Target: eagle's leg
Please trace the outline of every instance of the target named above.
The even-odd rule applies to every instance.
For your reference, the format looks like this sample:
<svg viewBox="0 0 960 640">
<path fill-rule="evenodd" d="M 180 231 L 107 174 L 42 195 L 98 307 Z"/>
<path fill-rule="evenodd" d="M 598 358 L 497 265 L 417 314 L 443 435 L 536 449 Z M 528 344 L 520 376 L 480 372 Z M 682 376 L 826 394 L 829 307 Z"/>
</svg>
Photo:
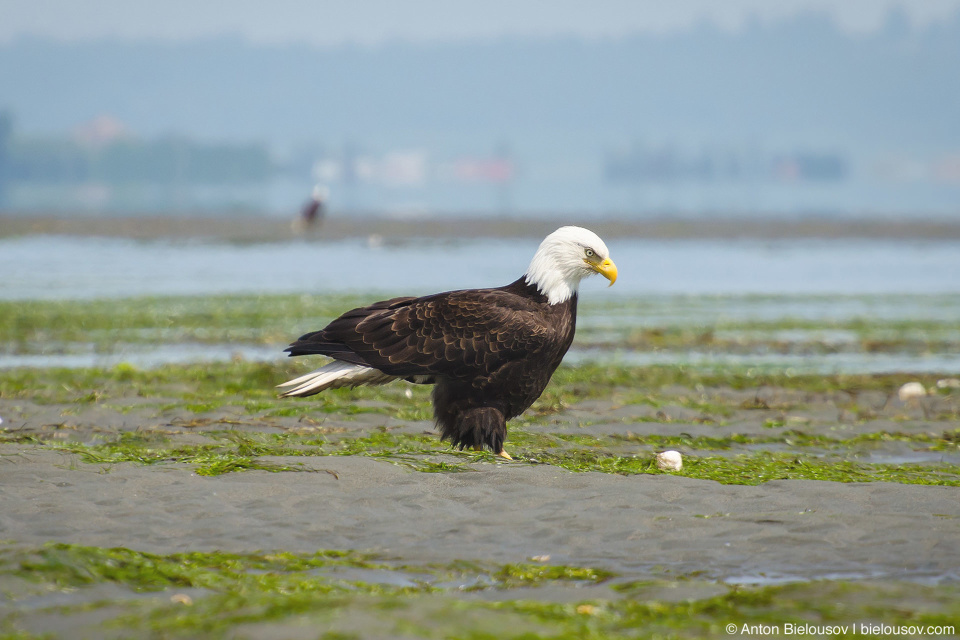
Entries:
<svg viewBox="0 0 960 640">
<path fill-rule="evenodd" d="M 453 419 L 453 424 L 440 422 L 442 438 L 451 440 L 454 446 L 462 449 L 467 447 L 477 450 L 482 450 L 488 446 L 495 454 L 507 457 L 503 452 L 503 445 L 506 435 L 506 422 L 504 416 L 498 409 L 491 407 L 477 407 L 460 412 Z"/>
</svg>

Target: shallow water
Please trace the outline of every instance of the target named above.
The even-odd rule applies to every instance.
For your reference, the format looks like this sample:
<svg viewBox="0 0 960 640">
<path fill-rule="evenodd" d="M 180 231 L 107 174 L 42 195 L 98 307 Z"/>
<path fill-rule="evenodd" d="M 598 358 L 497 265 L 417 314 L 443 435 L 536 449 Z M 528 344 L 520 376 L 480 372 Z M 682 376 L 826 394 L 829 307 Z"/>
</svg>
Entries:
<svg viewBox="0 0 960 640">
<path fill-rule="evenodd" d="M 826 374 L 843 373 L 874 374 L 899 372 L 906 373 L 937 373 L 960 372 L 960 354 L 854 353 L 840 353 L 818 354 L 814 357 L 802 354 L 754 354 L 704 353 L 693 351 L 636 351 L 596 349 L 570 350 L 565 359 L 568 364 L 580 362 L 600 362 L 631 366 L 668 365 L 684 364 L 699 367 L 749 367 L 759 371 L 770 370 L 783 370 L 799 374 L 810 373 Z"/>
<path fill-rule="evenodd" d="M 613 289 L 597 278 L 583 283 L 577 344 L 566 361 L 598 360 L 629 365 L 682 364 L 711 367 L 738 366 L 786 369 L 804 373 L 960 372 L 960 353 L 918 353 L 916 348 L 878 353 L 860 351 L 857 332 L 816 326 L 818 322 L 869 321 L 926 322 L 922 327 L 896 329 L 895 340 L 955 345 L 960 331 L 960 295 L 960 242 L 826 241 L 652 241 L 612 239 L 609 246 L 622 274 Z M 374 300 L 382 295 L 419 294 L 460 287 L 496 286 L 522 274 L 535 244 L 527 239 L 420 241 L 381 245 L 364 241 L 242 244 L 41 236 L 0 239 L 0 300 L 120 298 L 138 296 L 288 293 L 297 294 L 351 293 Z M 282 360 L 282 345 L 182 343 L 157 335 L 140 344 L 115 343 L 121 337 L 101 336 L 96 344 L 45 345 L 44 353 L 24 353 L 19 346 L 0 354 L 0 368 L 113 366 L 124 361 L 140 367 L 241 358 L 258 361 Z M 610 349 L 625 342 L 635 330 L 668 327 L 723 327 L 714 336 L 744 343 L 743 352 Z M 754 340 L 832 346 L 840 353 L 770 353 Z M 814 322 L 812 329 L 765 330 L 748 326 L 752 322 L 775 322 L 782 319 Z M 598 350 L 585 346 L 608 343 Z"/>
<path fill-rule="evenodd" d="M 826 293 L 708 294 L 679 293 L 647 294 L 630 297 L 610 298 L 604 293 L 584 298 L 578 318 L 578 329 L 621 329 L 626 326 L 686 326 L 713 323 L 774 322 L 785 319 L 805 321 L 831 321 L 838 322 L 860 319 L 871 321 L 929 321 L 952 323 L 960 330 L 960 294 L 955 292 L 919 294 L 901 292 L 869 294 Z M 849 337 L 849 334 L 831 334 L 817 328 L 817 340 L 823 342 Z M 755 338 L 757 334 L 751 330 L 750 335 Z"/>
<path fill-rule="evenodd" d="M 23 367 L 52 368 L 85 368 L 92 367 L 107 368 L 126 363 L 142 368 L 154 368 L 169 364 L 184 364 L 206 362 L 220 362 L 238 359 L 263 362 L 283 359 L 288 356 L 282 352 L 283 347 L 254 345 L 234 344 L 169 343 L 154 345 L 133 345 L 116 349 L 106 353 L 95 350 L 92 346 L 77 353 L 9 354 L 0 355 L 0 369 Z"/>
<path fill-rule="evenodd" d="M 819 354 L 815 357 L 798 354 L 751 354 L 705 353 L 685 351 L 639 351 L 574 347 L 566 355 L 564 363 L 594 362 L 630 366 L 669 365 L 687 365 L 704 368 L 734 367 L 741 368 L 749 367 L 758 371 L 781 370 L 798 374 L 811 373 L 825 374 L 840 373 L 960 373 L 960 354 L 843 353 Z M 0 354 L 0 370 L 21 367 L 108 368 L 125 362 L 143 369 L 165 365 L 226 361 L 237 359 L 267 362 L 286 359 L 281 346 L 229 344 L 174 343 L 155 345 L 133 345 L 105 353 L 91 348 L 81 353 L 21 354 Z M 312 362 L 319 363 L 320 359 L 314 358 Z"/>
<path fill-rule="evenodd" d="M 238 244 L 44 236 L 0 239 L 0 299 L 79 299 L 178 294 L 372 292 L 424 294 L 442 290 L 503 285 L 522 275 L 537 245 L 529 239 L 492 240 L 420 241 L 381 245 L 362 241 Z M 583 284 L 582 298 L 588 300 L 656 294 L 953 294 L 960 293 L 960 242 L 784 240 L 771 241 L 633 240 L 609 239 L 610 252 L 621 273 L 615 287 L 604 292 L 605 283 L 596 278 Z"/>
</svg>

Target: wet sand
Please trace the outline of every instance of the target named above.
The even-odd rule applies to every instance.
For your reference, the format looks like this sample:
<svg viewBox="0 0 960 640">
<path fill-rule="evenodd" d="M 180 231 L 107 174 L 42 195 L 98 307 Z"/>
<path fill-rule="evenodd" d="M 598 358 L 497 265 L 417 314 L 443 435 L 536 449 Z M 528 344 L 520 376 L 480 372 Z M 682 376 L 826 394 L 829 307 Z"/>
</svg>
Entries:
<svg viewBox="0 0 960 640">
<path fill-rule="evenodd" d="M 308 466 L 336 473 L 278 473 L 255 471 L 212 477 L 197 476 L 185 465 L 156 466 L 114 465 L 107 474 L 66 454 L 26 449 L 7 453 L 0 468 L 0 495 L 4 505 L 0 529 L 2 538 L 31 546 L 56 541 L 158 552 L 350 549 L 368 550 L 409 563 L 462 560 L 518 562 L 546 554 L 556 563 L 609 568 L 627 579 L 692 576 L 736 582 L 760 583 L 785 579 L 862 578 L 960 580 L 960 490 L 952 487 L 931 487 L 878 483 L 838 483 L 807 481 L 774 481 L 758 486 L 731 486 L 679 477 L 574 473 L 545 466 L 476 464 L 473 473 L 421 473 L 377 459 L 335 456 L 310 460 Z"/>
<path fill-rule="evenodd" d="M 573 472 L 541 461 L 579 437 L 577 446 L 602 446 L 611 455 L 653 460 L 653 436 L 689 434 L 677 447 L 693 469 L 697 457 L 793 451 L 799 456 L 835 462 L 921 456 L 920 463 L 956 479 L 957 392 L 904 401 L 883 391 L 802 391 L 766 386 L 754 389 L 661 387 L 653 403 L 623 401 L 631 389 L 617 388 L 511 429 L 506 448 L 518 457 L 513 463 L 484 455 L 454 456 L 437 439 L 429 420 L 396 417 L 417 400 L 397 395 L 353 400 L 345 409 L 324 413 L 313 399 L 287 405 L 299 411 L 276 416 L 273 402 L 255 409 L 240 392 L 218 408 L 193 408 L 176 398 L 181 379 L 143 394 L 136 384 L 105 388 L 73 402 L 0 396 L 6 439 L 0 446 L 0 622 L 16 632 L 64 638 L 147 637 L 295 638 L 342 637 L 370 638 L 459 637 L 584 637 L 588 618 L 601 611 L 597 637 L 628 637 L 659 632 L 675 637 L 716 637 L 724 626 L 757 617 L 774 623 L 813 621 L 893 623 L 924 617 L 931 625 L 955 621 L 960 568 L 960 486 L 774 479 L 751 487 L 668 474 Z M 209 582 L 175 582 L 147 593 L 115 573 L 110 548 L 143 553 L 231 553 L 286 557 L 326 550 L 370 552 L 380 568 L 329 565 L 306 576 L 312 596 L 229 582 L 219 583 L 213 568 Z M 301 471 L 244 470 L 207 477 L 200 462 L 171 462 L 170 453 L 283 437 L 304 455 L 260 455 L 256 461 Z M 600 581 L 554 579 L 511 586 L 495 582 L 506 567 L 575 567 L 612 573 Z M 122 441 L 139 442 L 135 457 L 159 450 L 152 464 L 86 458 L 84 445 Z M 792 446 L 784 439 L 765 449 L 751 448 L 766 435 L 789 432 L 786 425 L 807 435 L 830 437 L 831 446 Z M 369 443 L 384 435 L 391 452 L 396 443 L 417 444 L 401 456 L 383 457 Z M 698 436 L 735 443 L 720 452 L 694 448 Z M 94 548 L 90 551 L 43 550 L 50 541 Z M 181 610 L 197 614 L 177 633 Z M 903 436 L 877 441 L 872 436 L 885 433 Z M 629 618 L 649 605 L 654 614 Z M 39 584 L 29 578 L 36 566 Z"/>
<path fill-rule="evenodd" d="M 517 562 L 548 554 L 554 563 L 607 568 L 630 580 L 690 576 L 730 582 L 764 583 L 795 579 L 875 578 L 940 582 L 960 580 L 960 487 L 783 480 L 748 487 L 666 475 L 623 476 L 593 472 L 577 473 L 544 464 L 474 462 L 462 473 L 423 473 L 389 461 L 353 454 L 266 460 L 303 464 L 319 473 L 247 471 L 212 477 L 197 476 L 193 464 L 89 464 L 77 455 L 32 444 L 6 444 L 0 462 L 0 538 L 31 548 L 52 541 L 160 552 L 348 549 L 370 551 L 413 564 L 459 560 Z M 297 417 L 259 419 L 228 408 L 199 421 L 183 409 L 139 409 L 135 397 L 127 407 L 93 405 L 75 412 L 67 405 L 33 405 L 26 401 L 0 400 L 0 411 L 13 433 L 32 433 L 47 440 L 104 441 L 124 432 L 160 433 L 181 444 L 199 444 L 207 431 L 233 429 L 248 433 L 279 433 L 304 427 Z M 526 428 L 531 433 L 710 435 L 771 434 L 763 422 L 780 413 L 776 406 L 798 401 L 803 393 L 767 389 L 762 391 L 709 390 L 733 403 L 759 398 L 774 408 L 735 411 L 725 425 L 703 424 L 701 412 L 680 406 L 617 405 L 608 400 L 586 401 L 562 411 L 549 425 Z M 953 406 L 957 398 L 945 395 L 907 404 L 873 391 L 855 399 L 861 411 L 873 406 L 873 420 L 850 420 L 839 407 L 853 402 L 842 394 L 805 395 L 806 409 L 792 412 L 788 420 L 807 431 L 843 439 L 877 431 L 940 434 L 951 424 L 923 418 Z M 350 417 L 327 416 L 322 427 L 340 438 L 364 437 L 387 430 L 418 435 L 433 430 L 428 421 L 401 421 L 378 412 Z M 618 455 L 653 455 L 624 440 Z M 677 398 L 692 392 L 676 389 Z M 686 456 L 708 453 L 683 450 Z"/>
</svg>

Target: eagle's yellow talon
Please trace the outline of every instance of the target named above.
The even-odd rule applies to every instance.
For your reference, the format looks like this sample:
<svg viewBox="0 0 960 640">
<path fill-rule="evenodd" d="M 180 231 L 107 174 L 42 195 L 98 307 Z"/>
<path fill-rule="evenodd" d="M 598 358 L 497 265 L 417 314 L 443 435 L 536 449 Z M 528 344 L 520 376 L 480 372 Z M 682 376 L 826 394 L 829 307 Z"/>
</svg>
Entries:
<svg viewBox="0 0 960 640">
<path fill-rule="evenodd" d="M 503 458 L 507 460 L 511 460 L 512 462 L 513 458 L 505 451 L 501 451 L 498 455 Z"/>
</svg>

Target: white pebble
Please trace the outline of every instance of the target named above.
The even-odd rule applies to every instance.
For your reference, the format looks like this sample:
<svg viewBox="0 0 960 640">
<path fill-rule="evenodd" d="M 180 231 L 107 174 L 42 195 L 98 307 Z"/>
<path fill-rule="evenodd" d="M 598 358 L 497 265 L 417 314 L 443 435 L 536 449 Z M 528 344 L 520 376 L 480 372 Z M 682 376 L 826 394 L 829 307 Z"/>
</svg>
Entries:
<svg viewBox="0 0 960 640">
<path fill-rule="evenodd" d="M 413 398 L 413 394 L 412 390 L 408 388 L 408 389 L 405 390 L 404 394 L 406 398 L 411 399 Z"/>
<path fill-rule="evenodd" d="M 679 471 L 682 467 L 682 457 L 680 453 L 676 451 L 671 450 L 659 453 L 656 457 L 657 465 L 660 470 L 671 471 Z"/>
<path fill-rule="evenodd" d="M 901 401 L 905 402 L 911 399 L 926 396 L 927 394 L 926 390 L 922 384 L 918 382 L 908 382 L 901 386 L 898 392 L 898 396 Z"/>
<path fill-rule="evenodd" d="M 176 603 L 182 604 L 188 606 L 193 606 L 193 600 L 189 595 L 181 593 L 177 593 L 170 597 L 171 602 Z"/>
<path fill-rule="evenodd" d="M 952 389 L 960 389 L 960 379 L 954 378 L 948 378 L 944 379 L 937 380 L 936 386 L 941 389 L 945 388 Z"/>
</svg>

